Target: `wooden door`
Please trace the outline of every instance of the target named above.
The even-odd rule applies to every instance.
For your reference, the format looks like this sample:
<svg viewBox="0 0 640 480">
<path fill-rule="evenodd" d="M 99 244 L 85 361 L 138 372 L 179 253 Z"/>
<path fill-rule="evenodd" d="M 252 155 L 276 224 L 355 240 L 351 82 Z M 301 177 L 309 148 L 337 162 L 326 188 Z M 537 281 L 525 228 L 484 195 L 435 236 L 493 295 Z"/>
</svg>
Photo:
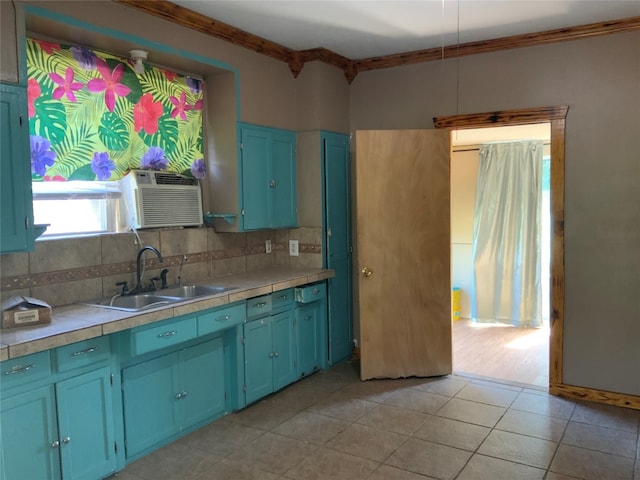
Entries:
<svg viewBox="0 0 640 480">
<path fill-rule="evenodd" d="M 357 131 L 355 138 L 356 267 L 358 272 L 356 285 L 361 348 L 361 379 L 444 375 L 452 372 L 452 353 L 450 271 L 450 237 L 449 132 L 436 130 L 407 130 L 403 131 Z"/>
</svg>

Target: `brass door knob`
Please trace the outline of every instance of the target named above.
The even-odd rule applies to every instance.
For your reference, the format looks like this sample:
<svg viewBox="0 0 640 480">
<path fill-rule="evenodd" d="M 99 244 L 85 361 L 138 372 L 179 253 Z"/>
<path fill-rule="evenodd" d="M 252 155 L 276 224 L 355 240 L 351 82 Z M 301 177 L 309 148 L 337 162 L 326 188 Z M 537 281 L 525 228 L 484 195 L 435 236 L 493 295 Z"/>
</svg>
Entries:
<svg viewBox="0 0 640 480">
<path fill-rule="evenodd" d="M 373 271 L 367 267 L 363 267 L 365 268 L 362 268 L 361 272 L 364 277 L 370 277 L 373 273 Z"/>
</svg>

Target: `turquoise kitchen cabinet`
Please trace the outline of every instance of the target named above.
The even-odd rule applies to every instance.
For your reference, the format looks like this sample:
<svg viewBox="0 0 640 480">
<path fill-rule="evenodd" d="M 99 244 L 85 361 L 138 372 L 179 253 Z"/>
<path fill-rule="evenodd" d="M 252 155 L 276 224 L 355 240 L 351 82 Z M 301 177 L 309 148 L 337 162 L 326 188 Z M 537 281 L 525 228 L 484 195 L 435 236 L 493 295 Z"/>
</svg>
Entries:
<svg viewBox="0 0 640 480">
<path fill-rule="evenodd" d="M 0 401 L 0 437 L 1 441 L 0 458 L 0 472 L 2 480 L 61 479 L 58 433 L 56 419 L 54 394 L 52 386 L 44 386 Z"/>
<path fill-rule="evenodd" d="M 30 150 L 29 143 L 27 101 L 26 87 L 0 84 L 0 222 L 3 226 L 0 230 L 0 253 L 15 252 L 33 250 L 34 244 L 33 209 L 32 204 Z"/>
<path fill-rule="evenodd" d="M 320 301 L 302 306 L 295 309 L 296 329 L 296 348 L 298 372 L 298 376 L 302 377 L 310 374 L 321 368 L 321 334 L 320 330 L 321 326 L 321 311 L 322 307 Z"/>
<path fill-rule="evenodd" d="M 243 230 L 252 230 L 293 227 L 297 225 L 295 152 L 295 132 L 240 123 L 240 143 L 242 223 Z"/>
<path fill-rule="evenodd" d="M 293 309 L 248 322 L 244 328 L 245 364 L 245 396 L 247 405 L 293 382 L 296 378 L 294 322 L 295 318 Z"/>
<path fill-rule="evenodd" d="M 54 385 L 47 385 L 2 400 L 0 410 L 0 428 L 2 443 L 1 478 L 6 480 L 35 479 L 93 480 L 105 477 L 116 471 L 116 456 L 110 368 L 104 367 L 59 382 Z"/>
<path fill-rule="evenodd" d="M 295 298 L 298 305 L 295 310 L 297 373 L 299 377 L 304 377 L 326 366 L 327 358 L 327 291 L 325 282 L 320 282 L 295 289 Z"/>
<path fill-rule="evenodd" d="M 127 458 L 135 457 L 167 441 L 184 430 L 225 411 L 225 376 L 224 343 L 223 337 L 219 337 L 125 368 L 122 372 L 122 382 L 126 447 Z"/>
<path fill-rule="evenodd" d="M 56 395 L 58 410 L 58 423 L 59 445 L 63 479 L 94 480 L 104 477 L 116 471 L 115 437 L 110 372 L 109 366 L 59 382 L 56 386 Z"/>
</svg>

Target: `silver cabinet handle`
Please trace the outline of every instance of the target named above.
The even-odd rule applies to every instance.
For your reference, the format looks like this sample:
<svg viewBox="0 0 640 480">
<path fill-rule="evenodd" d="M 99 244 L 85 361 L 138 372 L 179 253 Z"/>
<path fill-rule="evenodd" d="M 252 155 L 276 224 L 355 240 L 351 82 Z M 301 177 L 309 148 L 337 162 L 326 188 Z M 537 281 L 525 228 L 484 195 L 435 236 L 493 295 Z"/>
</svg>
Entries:
<svg viewBox="0 0 640 480">
<path fill-rule="evenodd" d="M 98 351 L 98 346 L 93 346 L 86 349 L 72 353 L 72 356 L 79 356 L 95 352 L 97 349 Z"/>
<path fill-rule="evenodd" d="M 319 289 L 315 289 L 315 287 L 312 291 L 312 294 L 319 294 L 320 292 L 320 290 Z"/>
<path fill-rule="evenodd" d="M 183 399 L 187 397 L 187 392 L 185 391 L 182 392 L 182 397 Z"/>
<path fill-rule="evenodd" d="M 175 398 L 179 400 L 180 399 L 182 398 L 182 392 L 178 392 L 180 393 L 176 394 Z"/>
<path fill-rule="evenodd" d="M 261 302 L 256 304 L 255 303 L 254 308 L 261 308 L 267 305 L 267 302 Z"/>
<path fill-rule="evenodd" d="M 51 443 L 51 447 L 54 448 L 54 449 L 59 447 L 60 443 L 58 440 L 55 440 L 55 441 Z"/>
<path fill-rule="evenodd" d="M 276 182 L 275 180 L 271 180 L 270 185 L 269 183 L 270 188 L 276 188 Z"/>
<path fill-rule="evenodd" d="M 69 436 L 68 436 L 64 438 L 63 438 L 62 442 L 65 444 L 69 444 L 71 440 Z"/>
<path fill-rule="evenodd" d="M 288 295 L 284 294 L 282 295 L 281 295 L 277 298 L 283 300 L 284 300 L 288 298 Z"/>
<path fill-rule="evenodd" d="M 226 315 L 218 317 L 214 320 L 221 322 L 224 322 L 230 319 L 230 317 L 229 315 Z"/>
<path fill-rule="evenodd" d="M 30 365 L 17 365 L 11 368 L 11 369 L 4 372 L 5 375 L 11 375 L 16 374 L 23 373 L 35 367 L 37 365 L 33 364 L 28 364 Z"/>
<path fill-rule="evenodd" d="M 179 332 L 176 330 L 172 330 L 170 331 L 169 331 L 159 334 L 158 335 L 159 338 L 170 337 L 175 335 Z"/>
<path fill-rule="evenodd" d="M 274 354 L 273 354 L 276 359 L 279 355 L 279 353 L 278 352 L 274 352 Z"/>
<path fill-rule="evenodd" d="M 272 352 L 269 353 L 269 358 L 274 358 L 274 353 Z"/>
</svg>

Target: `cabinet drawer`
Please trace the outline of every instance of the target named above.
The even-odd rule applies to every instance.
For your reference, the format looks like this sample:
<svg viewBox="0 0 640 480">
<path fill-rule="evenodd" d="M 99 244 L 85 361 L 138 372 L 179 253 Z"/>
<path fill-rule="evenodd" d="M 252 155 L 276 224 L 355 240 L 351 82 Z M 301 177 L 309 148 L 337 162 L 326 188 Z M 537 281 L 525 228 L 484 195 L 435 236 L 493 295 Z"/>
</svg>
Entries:
<svg viewBox="0 0 640 480">
<path fill-rule="evenodd" d="M 197 330 L 196 317 L 192 316 L 187 318 L 165 322 L 159 325 L 132 330 L 132 348 L 134 356 L 177 344 L 197 337 Z"/>
<path fill-rule="evenodd" d="M 294 288 L 274 292 L 271 296 L 272 300 L 272 311 L 286 307 L 294 304 L 295 301 L 294 296 Z"/>
<path fill-rule="evenodd" d="M 318 283 L 305 286 L 295 288 L 295 298 L 296 302 L 301 303 L 309 303 L 321 299 L 326 298 L 326 288 L 324 283 Z"/>
<path fill-rule="evenodd" d="M 197 321 L 198 335 L 203 335 L 216 332 L 242 323 L 245 318 L 245 306 L 243 302 L 235 305 L 213 310 L 198 316 Z"/>
<path fill-rule="evenodd" d="M 62 372 L 110 359 L 110 345 L 108 337 L 98 337 L 93 339 L 83 341 L 60 347 L 55 350 L 55 357 L 58 372 Z"/>
<path fill-rule="evenodd" d="M 266 295 L 249 299 L 246 303 L 246 315 L 247 319 L 258 318 L 266 315 L 270 315 L 272 306 L 272 301 L 271 294 Z"/>
<path fill-rule="evenodd" d="M 3 390 L 46 378 L 50 376 L 51 372 L 51 365 L 49 351 L 46 351 L 17 358 L 0 363 L 1 374 L 0 379 L 2 391 Z"/>
</svg>

